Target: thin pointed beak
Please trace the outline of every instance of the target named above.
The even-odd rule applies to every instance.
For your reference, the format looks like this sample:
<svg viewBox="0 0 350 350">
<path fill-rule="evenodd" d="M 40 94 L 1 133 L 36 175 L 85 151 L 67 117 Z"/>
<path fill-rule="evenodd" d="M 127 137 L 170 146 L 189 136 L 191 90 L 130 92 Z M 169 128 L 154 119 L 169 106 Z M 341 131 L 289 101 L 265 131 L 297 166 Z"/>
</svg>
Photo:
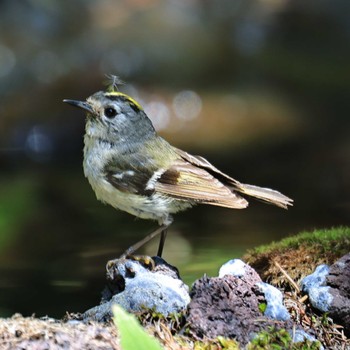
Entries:
<svg viewBox="0 0 350 350">
<path fill-rule="evenodd" d="M 93 113 L 93 110 L 91 106 L 86 102 L 74 100 L 66 99 L 64 99 L 63 102 L 71 105 L 85 110 L 89 112 L 89 113 Z"/>
</svg>

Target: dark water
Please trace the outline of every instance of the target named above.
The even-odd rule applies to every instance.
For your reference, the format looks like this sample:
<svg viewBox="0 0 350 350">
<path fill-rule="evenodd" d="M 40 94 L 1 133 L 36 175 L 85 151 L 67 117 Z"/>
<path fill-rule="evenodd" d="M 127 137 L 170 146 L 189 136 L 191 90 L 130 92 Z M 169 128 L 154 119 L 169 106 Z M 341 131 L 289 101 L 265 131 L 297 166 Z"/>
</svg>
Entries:
<svg viewBox="0 0 350 350">
<path fill-rule="evenodd" d="M 49 169 L 45 166 L 27 172 L 25 179 L 16 172 L 1 183 L 1 191 L 3 195 L 2 212 L 8 213 L 2 224 L 8 236 L 2 236 L 3 244 L 1 259 L 0 290 L 1 312 L 4 317 L 18 311 L 28 316 L 33 313 L 40 315 L 62 316 L 65 311 L 81 312 L 99 302 L 99 295 L 104 285 L 104 267 L 107 261 L 120 255 L 127 247 L 140 239 L 156 227 L 156 223 L 135 219 L 131 216 L 97 202 L 91 189 L 83 175 L 79 164 Z M 197 206 L 177 216 L 168 233 L 164 254 L 165 259 L 178 267 L 183 278 L 189 285 L 202 274 L 216 275 L 221 264 L 232 258 L 240 257 L 247 249 L 308 229 L 346 224 L 348 218 L 345 210 L 341 211 L 341 203 L 331 201 L 332 193 L 322 194 L 326 200 L 315 200 L 319 194 L 306 179 L 313 178 L 312 168 L 297 171 L 294 162 L 302 160 L 292 158 L 288 161 L 282 156 L 273 154 L 273 160 L 269 159 L 270 153 L 266 149 L 256 153 L 249 152 L 241 156 L 232 157 L 232 161 L 240 170 L 240 179 L 277 188 L 295 198 L 295 206 L 287 211 L 252 200 L 249 208 L 245 210 L 235 210 L 206 206 Z M 156 252 L 158 240 L 156 239 L 139 252 L 152 255 Z M 265 157 L 264 163 L 274 163 L 276 170 L 272 173 L 258 163 L 261 156 Z M 234 173 L 219 157 L 219 162 L 225 170 Z M 293 179 L 284 176 L 294 171 Z M 255 168 L 258 174 L 253 171 L 252 164 L 258 164 Z"/>
</svg>

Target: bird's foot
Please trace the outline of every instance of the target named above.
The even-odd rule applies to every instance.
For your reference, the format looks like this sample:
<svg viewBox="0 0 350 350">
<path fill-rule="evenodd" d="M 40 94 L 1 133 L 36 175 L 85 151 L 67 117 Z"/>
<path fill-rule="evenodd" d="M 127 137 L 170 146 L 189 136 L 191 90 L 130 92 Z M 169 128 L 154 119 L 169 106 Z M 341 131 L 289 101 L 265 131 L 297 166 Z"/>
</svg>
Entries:
<svg viewBox="0 0 350 350">
<path fill-rule="evenodd" d="M 135 275 L 135 271 L 132 264 L 127 264 L 128 261 L 133 262 L 137 262 L 144 268 L 150 271 L 153 271 L 156 265 L 154 259 L 146 255 L 123 255 L 117 259 L 109 260 L 106 265 L 107 279 L 111 280 L 115 280 L 119 276 L 123 275 L 124 276 L 129 276 L 131 277 Z"/>
</svg>

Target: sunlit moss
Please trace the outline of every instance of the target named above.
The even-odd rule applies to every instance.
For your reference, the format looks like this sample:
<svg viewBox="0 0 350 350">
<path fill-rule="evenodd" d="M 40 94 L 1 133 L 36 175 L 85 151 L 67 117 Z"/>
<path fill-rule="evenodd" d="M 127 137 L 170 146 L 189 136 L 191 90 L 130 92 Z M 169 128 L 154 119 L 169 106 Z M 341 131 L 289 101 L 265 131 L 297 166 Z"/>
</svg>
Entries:
<svg viewBox="0 0 350 350">
<path fill-rule="evenodd" d="M 327 250 L 334 246 L 334 242 L 338 242 L 339 249 L 344 250 L 345 253 L 348 249 L 339 244 L 341 239 L 341 241 L 346 240 L 350 245 L 350 227 L 341 226 L 328 229 L 324 229 L 311 231 L 305 231 L 293 236 L 285 238 L 278 242 L 274 242 L 267 245 L 263 245 L 253 249 L 249 252 L 250 254 L 263 253 L 268 253 L 277 249 L 283 249 L 298 248 L 302 244 L 319 244 L 323 246 L 323 250 Z"/>
<path fill-rule="evenodd" d="M 274 242 L 268 245 L 261 246 L 249 251 L 243 256 L 243 260 L 250 264 L 254 268 L 255 268 L 263 279 L 270 281 L 274 284 L 281 285 L 286 282 L 279 266 L 285 270 L 293 280 L 298 281 L 306 275 L 310 273 L 320 264 L 332 264 L 338 259 L 350 251 L 350 227 L 337 227 L 336 228 L 317 230 L 310 232 L 303 232 L 297 235 L 286 238 L 278 242 Z"/>
<path fill-rule="evenodd" d="M 306 340 L 302 342 L 294 343 L 292 342 L 292 338 L 288 331 L 284 329 L 278 330 L 272 327 L 267 328 L 269 329 L 259 332 L 257 335 L 248 345 L 247 348 L 249 350 L 263 350 L 267 349 L 282 350 L 286 349 L 297 350 L 316 350 L 320 349 L 320 343 Z"/>
</svg>

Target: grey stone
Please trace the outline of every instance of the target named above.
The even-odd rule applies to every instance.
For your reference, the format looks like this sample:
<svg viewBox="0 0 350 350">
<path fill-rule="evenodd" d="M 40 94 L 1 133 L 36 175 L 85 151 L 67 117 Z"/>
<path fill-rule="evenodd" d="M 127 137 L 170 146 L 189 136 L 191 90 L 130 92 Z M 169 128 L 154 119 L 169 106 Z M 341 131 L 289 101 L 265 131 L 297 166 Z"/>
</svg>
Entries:
<svg viewBox="0 0 350 350">
<path fill-rule="evenodd" d="M 306 340 L 308 340 L 312 342 L 316 342 L 317 340 L 315 337 L 305 332 L 304 330 L 300 329 L 296 329 L 295 332 L 290 332 L 290 334 L 294 343 L 302 342 Z M 320 350 L 323 350 L 324 348 L 321 344 L 320 346 Z"/>
<path fill-rule="evenodd" d="M 230 275 L 238 277 L 240 277 L 246 274 L 246 268 L 249 267 L 249 266 L 239 259 L 233 259 L 222 265 L 219 271 L 219 277 L 221 278 L 225 276 L 226 275 Z"/>
<path fill-rule="evenodd" d="M 286 308 L 283 304 L 283 295 L 278 289 L 271 285 L 263 282 L 257 284 L 259 288 L 264 294 L 267 306 L 264 315 L 271 318 L 278 320 L 290 320 L 290 315 Z"/>
<path fill-rule="evenodd" d="M 326 280 L 326 276 L 328 275 L 329 271 L 329 266 L 324 264 L 318 266 L 313 273 L 309 275 L 302 279 L 301 284 L 302 290 L 307 293 L 309 293 L 310 288 L 316 288 L 322 285 Z"/>
<path fill-rule="evenodd" d="M 307 293 L 313 307 L 323 312 L 328 312 L 329 316 L 344 327 L 344 332 L 348 337 L 350 334 L 350 253 L 344 256 L 335 263 L 329 267 L 326 265 L 321 265 L 317 267 L 314 273 L 304 278 L 301 283 L 303 291 Z"/>
<path fill-rule="evenodd" d="M 331 266 L 329 273 L 326 278 L 326 283 L 330 288 L 330 294 L 332 295 L 333 299 L 330 309 L 329 314 L 335 321 L 344 326 L 344 332 L 349 338 L 350 334 L 350 253 L 348 253 Z"/>
<path fill-rule="evenodd" d="M 313 307 L 323 312 L 329 312 L 333 300 L 333 296 L 330 292 L 330 287 L 326 286 L 320 286 L 318 287 L 313 287 L 309 289 L 309 293 L 308 293 L 310 301 Z"/>
<path fill-rule="evenodd" d="M 310 301 L 313 307 L 323 312 L 328 312 L 333 298 L 329 292 L 329 287 L 324 286 L 326 281 L 326 277 L 329 272 L 329 265 L 319 265 L 312 274 L 305 277 L 301 282 L 302 291 L 306 292 L 309 296 Z"/>
<path fill-rule="evenodd" d="M 126 287 L 124 292 L 117 294 L 113 296 L 111 302 L 118 304 L 128 311 L 133 312 L 138 312 L 151 309 L 166 316 L 167 314 L 183 311 L 187 306 L 190 300 L 188 289 L 181 280 L 175 279 L 168 276 L 156 273 L 151 273 L 147 271 L 142 271 L 137 277 L 126 280 Z"/>
<path fill-rule="evenodd" d="M 107 321 L 112 317 L 111 309 L 113 304 L 117 304 L 121 306 L 129 312 L 140 312 L 150 310 L 157 312 L 165 316 L 185 310 L 190 301 L 188 288 L 173 270 L 162 260 L 154 269 L 150 269 L 143 266 L 141 262 L 129 259 L 124 259 L 119 261 L 115 261 L 115 266 L 113 272 L 109 272 L 109 277 L 115 284 L 114 289 L 108 293 L 105 293 L 102 304 L 86 311 L 83 315 L 83 320 Z"/>
</svg>

